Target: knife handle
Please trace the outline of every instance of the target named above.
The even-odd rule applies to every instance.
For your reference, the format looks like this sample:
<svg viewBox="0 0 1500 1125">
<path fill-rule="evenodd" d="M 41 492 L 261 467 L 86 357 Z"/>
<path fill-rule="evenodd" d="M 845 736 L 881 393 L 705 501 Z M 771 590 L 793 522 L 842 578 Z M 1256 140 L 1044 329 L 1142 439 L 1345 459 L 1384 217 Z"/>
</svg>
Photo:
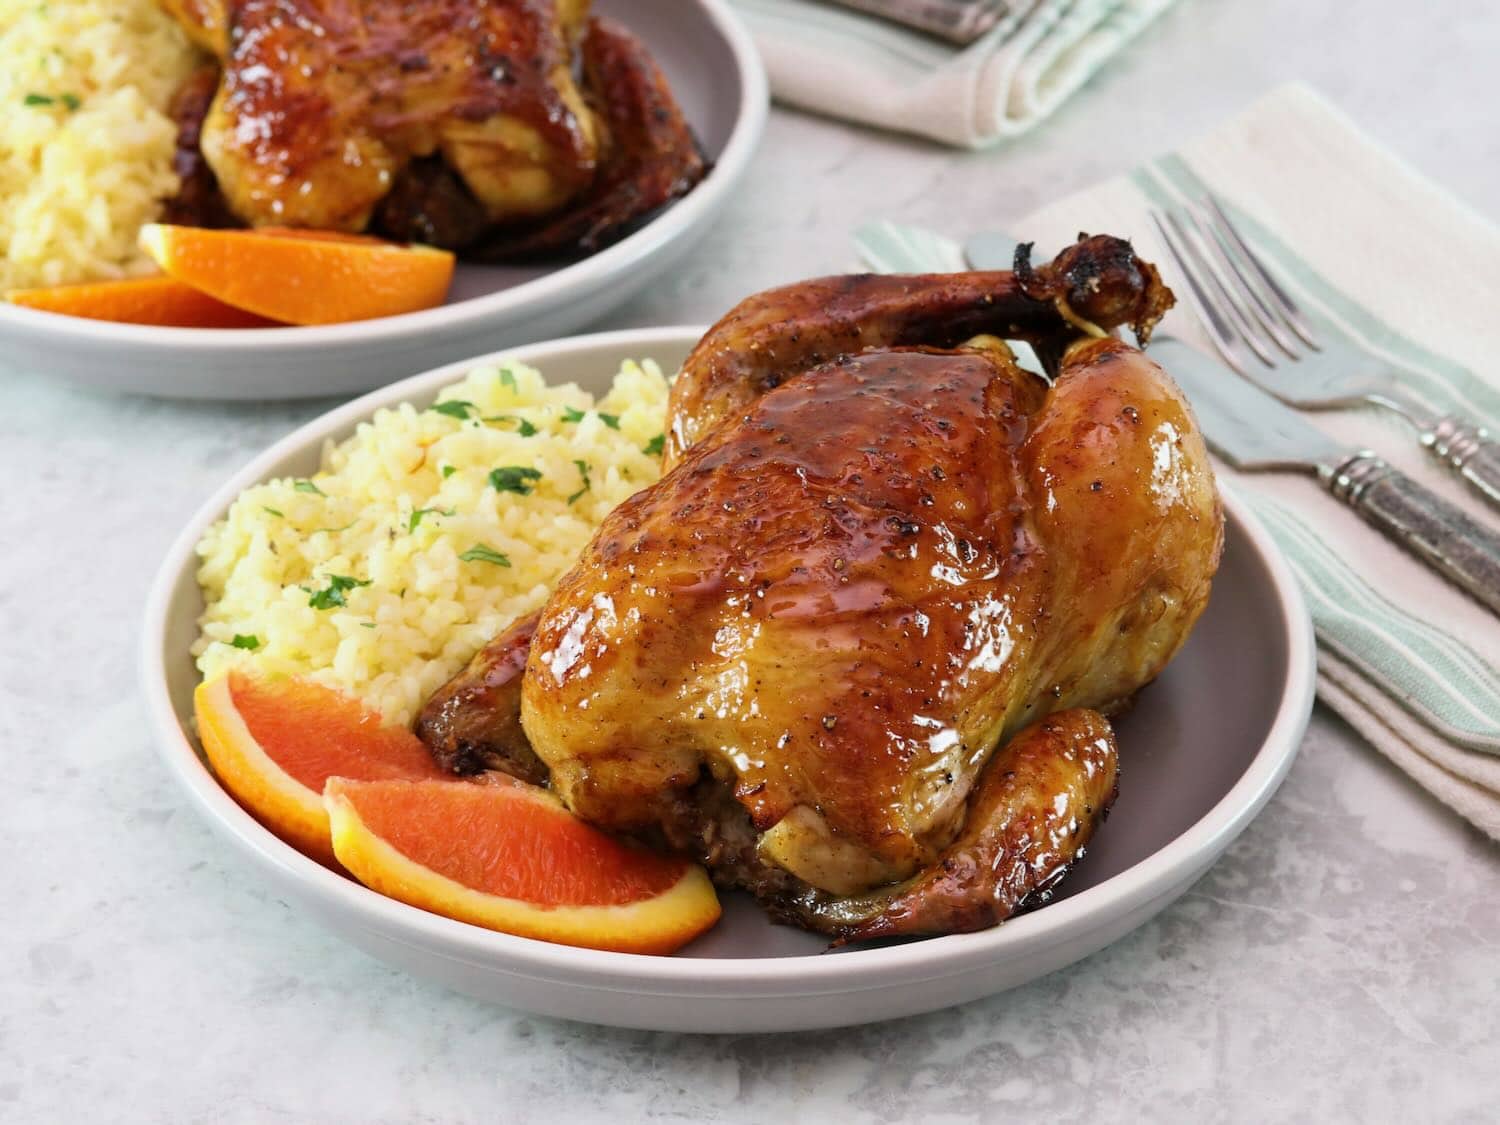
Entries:
<svg viewBox="0 0 1500 1125">
<path fill-rule="evenodd" d="M 1467 423 L 1451 414 L 1439 419 L 1421 433 L 1422 444 L 1447 467 L 1457 472 L 1469 486 L 1491 505 L 1500 508 L 1500 446 L 1484 427 Z"/>
<path fill-rule="evenodd" d="M 1370 452 L 1360 451 L 1331 468 L 1320 469 L 1320 477 L 1331 492 L 1354 508 L 1363 518 L 1496 613 L 1500 615 L 1500 536 L 1469 518 L 1465 513 Z"/>
</svg>

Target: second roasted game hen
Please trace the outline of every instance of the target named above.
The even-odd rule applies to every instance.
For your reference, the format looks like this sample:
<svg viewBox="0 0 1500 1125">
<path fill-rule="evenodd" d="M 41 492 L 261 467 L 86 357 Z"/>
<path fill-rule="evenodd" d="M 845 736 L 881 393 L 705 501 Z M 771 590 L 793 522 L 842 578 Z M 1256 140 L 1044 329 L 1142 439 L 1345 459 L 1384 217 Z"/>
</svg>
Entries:
<svg viewBox="0 0 1500 1125">
<path fill-rule="evenodd" d="M 614 23 L 589 17 L 589 0 L 438 0 L 417 5 L 375 0 L 162 0 L 196 40 L 219 60 L 219 69 L 190 83 L 179 100 L 184 188 L 172 217 L 180 221 L 234 220 L 250 226 L 283 225 L 384 235 L 457 249 L 477 258 L 511 258 L 597 249 L 640 218 L 690 189 L 706 171 L 702 158 L 659 70 L 639 42 Z"/>
<path fill-rule="evenodd" d="M 1123 706 L 1167 665 L 1204 608 L 1221 549 L 1223 521 L 1206 451 L 1185 400 L 1156 364 L 1103 330 L 1131 322 L 1142 340 L 1171 299 L 1152 269 L 1116 238 L 1086 238 L 1042 269 L 924 277 L 835 277 L 766 292 L 744 302 L 701 340 L 673 386 L 665 476 L 614 511 L 535 621 L 521 622 L 430 702 L 418 729 L 441 760 L 462 771 L 486 766 L 549 782 L 571 809 L 594 824 L 697 853 L 722 884 L 750 888 L 777 917 L 844 938 L 970 930 L 994 924 L 1047 891 L 1078 856 L 1112 800 L 1118 763 L 1106 713 Z M 1030 340 L 1057 377 L 1052 385 L 1019 367 L 1000 337 Z"/>
</svg>

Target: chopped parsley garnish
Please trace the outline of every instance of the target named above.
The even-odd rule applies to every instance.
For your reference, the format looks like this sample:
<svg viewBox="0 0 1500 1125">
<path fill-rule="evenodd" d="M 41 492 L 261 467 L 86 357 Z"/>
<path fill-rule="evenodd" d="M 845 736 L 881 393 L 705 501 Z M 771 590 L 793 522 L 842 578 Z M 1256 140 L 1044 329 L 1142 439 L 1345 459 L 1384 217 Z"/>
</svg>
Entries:
<svg viewBox="0 0 1500 1125">
<path fill-rule="evenodd" d="M 27 106 L 51 106 L 60 102 L 71 112 L 75 112 L 81 107 L 81 100 L 77 95 L 70 92 L 55 96 L 34 92 L 24 95 L 23 104 Z"/>
<path fill-rule="evenodd" d="M 591 490 L 591 482 L 588 462 L 581 460 L 574 460 L 574 464 L 578 469 L 582 478 L 582 487 L 576 492 L 567 498 L 567 503 L 571 504 L 586 493 Z"/>
<path fill-rule="evenodd" d="M 377 628 L 375 622 L 359 622 L 360 626 L 364 628 L 371 629 Z"/>
<path fill-rule="evenodd" d="M 523 495 L 531 493 L 534 487 L 534 482 L 541 479 L 542 473 L 534 468 L 518 466 L 508 466 L 494 469 L 489 473 L 489 482 L 497 491 L 517 493 Z"/>
<path fill-rule="evenodd" d="M 508 415 L 502 414 L 498 415 L 485 417 L 483 420 L 487 422 L 494 422 L 513 421 L 517 423 L 517 432 L 524 437 L 534 436 L 538 431 L 536 426 L 527 419 L 516 415 Z"/>
<path fill-rule="evenodd" d="M 445 480 L 457 471 L 455 467 L 451 465 L 443 465 L 441 468 L 441 475 Z"/>
<path fill-rule="evenodd" d="M 643 448 L 643 452 L 648 455 L 655 456 L 659 456 L 663 454 L 664 450 L 664 434 L 658 434 L 649 441 Z"/>
<path fill-rule="evenodd" d="M 412 512 L 408 521 L 408 532 L 411 533 L 416 531 L 424 517 L 430 514 L 435 514 L 447 517 L 453 517 L 456 513 L 456 509 L 420 508 Z"/>
<path fill-rule="evenodd" d="M 312 480 L 302 479 L 294 482 L 294 490 L 298 492 L 315 494 L 326 498 L 327 494 L 322 491 Z"/>
<path fill-rule="evenodd" d="M 312 529 L 308 534 L 326 533 L 335 534 L 341 533 L 354 526 L 357 520 L 353 520 L 341 527 L 321 527 Z"/>
<path fill-rule="evenodd" d="M 467 420 L 477 409 L 473 403 L 465 400 L 450 400 L 433 404 L 427 409 L 459 420 Z"/>
<path fill-rule="evenodd" d="M 285 518 L 283 512 L 268 506 L 262 506 L 262 510 L 269 514 L 278 518 Z"/>
<path fill-rule="evenodd" d="M 499 372 L 499 377 L 501 384 L 514 390 L 518 389 L 517 381 L 513 372 L 507 367 L 502 367 Z"/>
<path fill-rule="evenodd" d="M 467 562 L 486 562 L 505 567 L 511 567 L 511 562 L 507 556 L 483 544 L 477 544 L 459 556 L 460 560 Z"/>
<path fill-rule="evenodd" d="M 563 421 L 573 423 L 581 422 L 587 415 L 588 411 L 582 411 L 572 407 L 565 407 L 562 415 Z M 605 425 L 615 430 L 619 430 L 619 416 L 597 411 L 598 416 Z"/>
<path fill-rule="evenodd" d="M 345 594 L 352 589 L 371 585 L 370 581 L 364 581 L 341 575 L 329 575 L 327 589 L 311 592 L 309 604 L 312 608 L 324 610 L 347 605 Z"/>
<path fill-rule="evenodd" d="M 252 651 L 258 649 L 262 643 L 258 637 L 254 635 L 235 634 L 231 642 L 232 647 Z"/>
</svg>

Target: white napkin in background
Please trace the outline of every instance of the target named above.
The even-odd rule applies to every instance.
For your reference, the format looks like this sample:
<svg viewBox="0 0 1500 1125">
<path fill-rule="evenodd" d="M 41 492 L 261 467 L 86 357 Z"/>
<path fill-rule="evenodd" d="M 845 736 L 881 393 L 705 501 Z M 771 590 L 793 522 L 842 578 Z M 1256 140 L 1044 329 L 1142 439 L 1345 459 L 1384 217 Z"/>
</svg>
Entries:
<svg viewBox="0 0 1500 1125">
<path fill-rule="evenodd" d="M 1055 109 L 1175 0 L 1016 0 L 999 24 L 975 43 L 963 49 L 881 19 L 810 0 L 732 0 L 757 40 L 776 98 L 794 106 L 879 127 L 918 134 L 957 146 L 982 147 L 1027 131 Z"/>
<path fill-rule="evenodd" d="M 1403 370 L 1403 379 L 1441 411 L 1458 410 L 1500 432 L 1500 317 L 1496 310 L 1500 230 L 1364 136 L 1352 122 L 1307 86 L 1281 87 L 1208 135 L 1121 178 L 1066 198 L 1010 225 L 1009 234 L 1037 242 L 1039 257 L 1071 241 L 1080 230 L 1129 236 L 1144 256 L 1162 265 L 1170 283 L 1174 271 L 1145 214 L 1147 206 L 1179 203 L 1212 189 L 1274 265 L 1301 305 L 1357 336 Z M 1252 502 L 1302 578 L 1319 637 L 1319 696 L 1401 769 L 1488 835 L 1500 836 L 1500 621 L 1406 554 L 1306 476 L 1275 473 L 1241 474 L 1219 464 L 1219 474 Z M 1410 428 L 1388 413 L 1368 408 L 1308 415 L 1317 425 L 1353 446 L 1366 446 L 1491 527 L 1500 520 L 1420 449 Z M 859 238 L 876 269 L 961 268 L 956 243 L 924 232 L 882 223 Z M 1341 646 L 1376 658 L 1402 686 L 1394 699 L 1335 653 Z M 1164 329 L 1213 353 L 1192 312 L 1181 305 L 1168 316 Z"/>
</svg>

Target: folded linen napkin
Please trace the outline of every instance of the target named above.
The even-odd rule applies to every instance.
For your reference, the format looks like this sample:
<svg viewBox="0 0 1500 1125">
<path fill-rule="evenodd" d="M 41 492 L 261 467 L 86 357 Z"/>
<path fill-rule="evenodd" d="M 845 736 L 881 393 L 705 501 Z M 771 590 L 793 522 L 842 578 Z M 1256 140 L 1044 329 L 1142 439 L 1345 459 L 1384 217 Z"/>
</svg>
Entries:
<svg viewBox="0 0 1500 1125">
<path fill-rule="evenodd" d="M 1473 279 L 1492 277 L 1500 254 L 1500 230 L 1365 137 L 1351 121 L 1303 84 L 1278 89 L 1214 132 L 1129 174 L 1056 202 L 1010 225 L 1014 234 L 1037 242 L 1040 256 L 1086 229 L 1130 236 L 1145 257 L 1160 264 L 1170 284 L 1175 271 L 1145 214 L 1146 207 L 1177 204 L 1213 190 L 1324 329 L 1354 334 L 1399 368 L 1406 383 L 1440 411 L 1455 411 L 1500 430 L 1500 323 L 1493 311 L 1494 292 Z M 1417 782 L 1496 840 L 1500 833 L 1500 621 L 1400 550 L 1306 476 L 1276 473 L 1242 474 L 1217 463 L 1219 475 L 1250 501 L 1290 560 L 1305 590 L 1319 641 L 1319 697 Z M 1318 426 L 1353 445 L 1366 446 L 1491 526 L 1496 518 L 1420 450 L 1409 428 L 1391 415 L 1368 408 L 1309 415 Z M 959 244 L 930 232 L 878 223 L 858 234 L 861 250 L 874 268 L 890 271 L 963 268 Z M 1191 311 L 1180 306 L 1168 316 L 1164 329 L 1213 354 Z"/>
<path fill-rule="evenodd" d="M 786 103 L 828 115 L 928 137 L 957 146 L 982 147 L 1025 132 L 1048 115 L 1175 0 L 1009 0 L 1004 15 L 992 29 L 966 48 L 870 16 L 812 0 L 733 0 L 760 45 L 775 96 Z"/>
</svg>

